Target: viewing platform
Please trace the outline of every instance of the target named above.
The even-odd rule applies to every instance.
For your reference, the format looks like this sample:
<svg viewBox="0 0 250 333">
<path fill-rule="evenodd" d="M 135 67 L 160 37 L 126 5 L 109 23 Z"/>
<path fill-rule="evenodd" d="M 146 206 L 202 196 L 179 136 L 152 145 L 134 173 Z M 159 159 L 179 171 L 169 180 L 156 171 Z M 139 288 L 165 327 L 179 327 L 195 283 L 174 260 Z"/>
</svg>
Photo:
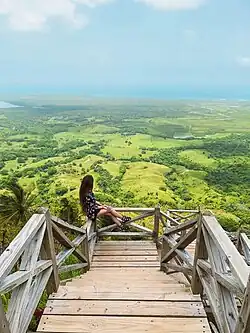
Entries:
<svg viewBox="0 0 250 333">
<path fill-rule="evenodd" d="M 170 210 L 164 212 L 158 208 L 121 208 L 117 210 L 131 215 L 132 220 L 126 223 L 126 231 L 117 232 L 115 223 L 98 229 L 98 222 L 89 220 L 81 229 L 51 215 L 47 209 L 41 209 L 41 213 L 33 215 L 24 227 L 0 257 L 0 294 L 8 296 L 7 304 L 0 303 L 0 333 L 23 333 L 27 331 L 33 315 L 45 290 L 49 297 L 36 332 L 59 333 L 92 333 L 117 332 L 124 330 L 129 333 L 143 332 L 190 333 L 250 333 L 250 284 L 249 279 L 250 241 L 245 234 L 239 234 L 237 244 L 233 243 L 212 214 L 193 210 Z M 78 272 L 75 277 L 65 278 L 65 274 L 72 271 Z M 74 261 L 68 261 L 74 255 Z"/>
</svg>

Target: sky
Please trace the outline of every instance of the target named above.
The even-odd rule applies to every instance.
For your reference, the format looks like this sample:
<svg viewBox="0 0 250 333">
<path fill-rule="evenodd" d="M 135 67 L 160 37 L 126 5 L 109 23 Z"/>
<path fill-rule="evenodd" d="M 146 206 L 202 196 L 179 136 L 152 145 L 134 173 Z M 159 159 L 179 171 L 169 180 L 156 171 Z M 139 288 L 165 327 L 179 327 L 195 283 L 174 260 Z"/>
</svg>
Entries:
<svg viewBox="0 0 250 333">
<path fill-rule="evenodd" d="M 195 91 L 218 92 L 233 92 L 250 93 L 250 0 L 0 0 L 0 92 L 13 92 L 17 91 L 34 92 L 83 92 L 97 95 L 131 93 L 157 94 L 166 92 L 179 95 L 181 91 L 190 94 Z"/>
</svg>

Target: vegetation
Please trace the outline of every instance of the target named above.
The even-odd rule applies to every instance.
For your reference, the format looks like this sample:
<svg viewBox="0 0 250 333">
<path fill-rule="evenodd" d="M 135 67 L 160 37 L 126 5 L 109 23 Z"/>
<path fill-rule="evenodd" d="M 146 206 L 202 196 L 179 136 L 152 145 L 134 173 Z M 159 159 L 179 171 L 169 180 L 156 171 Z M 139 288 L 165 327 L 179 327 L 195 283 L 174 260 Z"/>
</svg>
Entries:
<svg viewBox="0 0 250 333">
<path fill-rule="evenodd" d="M 200 102 L 187 102 L 95 100 L 78 99 L 76 104 L 70 97 L 62 102 L 52 98 L 48 101 L 33 98 L 20 101 L 9 101 L 24 107 L 12 109 L 0 109 L 0 211 L 1 221 L 0 232 L 1 242 L 9 243 L 21 226 L 39 205 L 48 206 L 53 213 L 71 222 L 83 224 L 83 216 L 78 203 L 78 190 L 81 178 L 87 173 L 91 173 L 96 179 L 96 196 L 100 201 L 117 206 L 153 206 L 160 204 L 163 210 L 167 208 L 195 208 L 199 206 L 212 210 L 226 229 L 235 231 L 241 223 L 247 227 L 250 220 L 249 188 L 250 182 L 250 104 L 245 102 Z"/>
</svg>

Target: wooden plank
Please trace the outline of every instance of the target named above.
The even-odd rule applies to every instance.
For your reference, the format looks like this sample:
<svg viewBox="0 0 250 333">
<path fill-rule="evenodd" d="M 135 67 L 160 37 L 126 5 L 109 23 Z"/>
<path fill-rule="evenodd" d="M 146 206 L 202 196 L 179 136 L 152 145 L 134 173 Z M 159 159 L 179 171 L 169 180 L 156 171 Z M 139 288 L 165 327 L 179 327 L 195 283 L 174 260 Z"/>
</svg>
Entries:
<svg viewBox="0 0 250 333">
<path fill-rule="evenodd" d="M 177 212 L 182 213 L 199 213 L 199 210 L 192 210 L 178 209 L 170 209 L 167 211 L 172 212 L 176 212 L 179 213 Z"/>
<path fill-rule="evenodd" d="M 138 207 L 134 208 L 135 207 L 119 208 L 118 207 L 113 209 L 117 210 L 115 211 L 122 212 L 135 212 L 135 213 L 139 212 L 137 213 L 142 212 L 149 212 L 153 213 L 155 210 L 155 208 L 136 208 Z"/>
<path fill-rule="evenodd" d="M 51 220 L 55 223 L 60 227 L 63 229 L 64 229 L 76 232 L 81 234 L 85 234 L 86 232 L 86 230 L 84 229 L 70 224 L 55 216 L 51 216 Z"/>
<path fill-rule="evenodd" d="M 22 254 L 26 247 L 41 227 L 45 220 L 45 216 L 38 214 L 34 214 L 29 220 L 20 232 L 5 250 L 0 257 L 0 268 L 1 266 L 0 275 L 0 282 L 9 274 L 19 258 Z"/>
<path fill-rule="evenodd" d="M 241 246 L 244 256 L 248 265 L 250 265 L 250 240 L 245 233 L 241 233 L 243 234 L 240 234 L 240 238 Z"/>
<path fill-rule="evenodd" d="M 74 248 L 74 255 L 81 261 L 87 263 L 87 258 L 77 249 L 75 247 L 74 243 L 68 239 L 68 238 L 57 226 L 53 221 L 52 224 L 52 225 L 54 236 L 61 244 L 70 249 L 73 248 Z"/>
<path fill-rule="evenodd" d="M 160 211 L 161 215 L 164 217 L 173 224 L 175 225 L 179 225 L 179 223 L 176 219 L 172 218 L 169 214 L 165 214 L 164 212 Z"/>
<path fill-rule="evenodd" d="M 246 287 L 248 281 L 249 271 L 248 267 L 244 260 L 238 251 L 214 216 L 203 216 L 203 224 L 206 228 L 210 236 L 213 240 L 217 247 L 223 252 L 225 257 L 228 259 L 228 263 L 231 270 L 234 276 L 238 277 L 240 283 L 242 288 Z"/>
<path fill-rule="evenodd" d="M 170 269 L 176 272 L 180 272 L 187 275 L 191 275 L 192 274 L 192 270 L 190 268 L 186 267 L 171 263 L 162 263 L 163 269 L 166 265 L 167 273 L 169 268 Z"/>
<path fill-rule="evenodd" d="M 50 294 L 58 290 L 59 284 L 59 274 L 57 265 L 56 260 L 55 247 L 52 229 L 52 222 L 51 222 L 49 210 L 45 208 L 41 208 L 41 209 L 45 215 L 46 221 L 46 228 L 42 246 L 41 251 L 41 258 L 45 260 L 51 260 L 52 262 L 52 273 L 48 281 L 48 283 L 46 287 L 47 293 Z"/>
<path fill-rule="evenodd" d="M 157 250 L 155 249 L 153 250 L 140 251 L 136 250 L 111 250 L 113 251 L 105 250 L 106 251 L 100 250 L 95 250 L 94 252 L 94 256 L 137 256 L 139 257 L 144 255 L 147 256 L 156 256 L 157 254 Z"/>
<path fill-rule="evenodd" d="M 140 301 L 117 301 L 119 302 L 108 301 L 70 300 L 66 302 L 63 300 L 49 300 L 44 311 L 44 315 L 61 315 L 92 316 L 96 315 L 115 316 L 129 316 L 133 317 L 137 316 L 156 317 L 158 316 L 163 317 L 206 317 L 205 311 L 201 302 L 182 302 L 154 301 L 150 302 Z"/>
<path fill-rule="evenodd" d="M 43 316 L 38 329 L 38 332 L 82 333 L 93 332 L 97 333 L 110 332 L 118 332 L 122 331 L 130 333 L 146 332 L 151 333 L 179 333 L 183 332 L 188 333 L 209 333 L 210 329 L 207 320 L 203 318 L 150 318 L 141 317 L 143 318 L 133 317 L 118 317 L 100 316 L 96 317 L 86 316 L 58 316 L 50 315 L 48 316 Z"/>
<path fill-rule="evenodd" d="M 77 263 L 79 264 L 74 264 L 63 266 L 62 265 L 59 269 L 59 273 L 63 273 L 76 270 L 82 269 L 86 267 L 88 267 L 88 263 Z"/>
<path fill-rule="evenodd" d="M 11 291 L 29 279 L 31 273 L 30 269 L 26 271 L 18 271 L 6 277 L 4 281 L 0 284 L 0 294 L 3 294 Z M 35 276 L 39 274 L 44 270 L 48 268 L 52 265 L 52 261 L 50 260 L 41 260 L 37 262 L 37 263 L 33 276 Z"/>
<path fill-rule="evenodd" d="M 198 226 L 197 235 L 195 252 L 194 261 L 191 284 L 192 290 L 194 294 L 202 294 L 203 287 L 199 277 L 199 275 L 197 271 L 197 261 L 200 259 L 206 259 L 208 258 L 208 254 L 206 248 L 205 242 L 202 230 L 202 218 L 201 214 L 199 215 Z"/>
<path fill-rule="evenodd" d="M 98 262 L 102 261 L 107 262 L 119 262 L 123 261 L 130 262 L 140 262 L 144 261 L 149 262 L 154 261 L 159 261 L 159 257 L 157 256 L 151 255 L 153 256 L 142 256 L 144 255 L 136 256 L 128 256 L 126 255 L 122 256 L 118 256 L 115 255 L 111 256 L 94 256 L 93 258 L 93 262 Z"/>
<path fill-rule="evenodd" d="M 116 241 L 112 240 L 104 241 L 100 240 L 99 242 L 98 240 L 98 245 L 104 246 L 108 246 L 113 245 L 111 246 L 119 245 L 117 246 L 130 245 L 143 246 L 147 245 L 151 245 L 155 247 L 155 245 L 153 241 L 145 240 L 122 240 Z"/>
<path fill-rule="evenodd" d="M 231 291 L 238 297 L 241 299 L 243 296 L 244 292 L 240 287 L 239 283 L 231 273 L 224 273 L 214 272 L 215 277 L 218 283 L 219 283 L 227 289 Z M 212 269 L 210 263 L 207 262 L 207 261 L 200 259 L 198 259 L 197 264 L 201 269 L 205 270 L 208 274 L 212 275 Z"/>
<path fill-rule="evenodd" d="M 153 233 L 154 232 L 150 229 L 143 226 L 141 226 L 133 222 L 132 221 L 129 225 L 131 226 L 129 227 L 132 227 L 141 231 L 149 233 L 151 236 Z"/>
<path fill-rule="evenodd" d="M 131 267 L 133 266 L 138 268 L 139 267 L 159 267 L 160 265 L 161 264 L 157 261 L 147 262 L 142 261 L 134 262 L 124 262 L 120 261 L 115 262 L 115 261 L 113 262 L 94 262 L 91 264 L 91 268 L 98 267 Z"/>
<path fill-rule="evenodd" d="M 212 275 L 208 274 L 210 278 L 210 285 L 209 287 L 215 296 L 213 302 L 214 303 L 213 310 L 214 316 L 217 324 L 221 332 L 228 333 L 234 332 L 235 329 L 238 312 L 235 296 L 232 291 L 219 284 L 216 278 L 216 273 L 221 273 L 223 274 L 228 272 L 227 263 L 225 259 L 225 253 L 217 245 L 212 236 L 204 226 L 203 223 L 202 228 L 208 254 L 209 262 L 211 265 Z M 217 234 L 216 229 L 212 230 Z M 215 220 L 218 225 L 220 226 L 216 220 Z M 235 247 L 233 248 L 237 251 Z M 229 259 L 227 257 L 227 262 Z M 228 237 L 229 242 L 231 242 L 229 239 Z M 211 294 L 210 299 L 211 301 Z"/>
<path fill-rule="evenodd" d="M 147 232 L 129 232 L 123 231 L 119 232 L 119 231 L 117 232 L 104 232 L 98 233 L 98 236 L 103 237 L 113 236 L 126 237 L 138 236 L 139 237 L 150 237 L 149 233 Z"/>
<path fill-rule="evenodd" d="M 235 333 L 249 333 L 250 331 L 250 275 L 249 277 L 248 284 L 246 289 L 242 305 L 239 316 L 237 322 L 236 326 Z"/>
<path fill-rule="evenodd" d="M 23 330 L 22 323 L 26 315 L 27 317 L 26 309 L 30 300 L 29 295 L 33 280 L 34 273 L 39 255 L 45 232 L 46 228 L 46 224 L 44 222 L 41 227 L 36 234 L 29 244 L 26 248 L 23 254 L 20 266 L 20 271 L 28 271 L 29 269 L 30 273 L 26 282 L 20 285 L 12 292 L 8 307 L 7 318 L 10 324 L 10 330 L 13 332 L 19 331 L 17 332 L 23 333 L 24 329 Z"/>
<path fill-rule="evenodd" d="M 163 256 L 162 261 L 162 262 L 169 261 L 176 255 L 176 250 L 181 249 L 179 250 L 183 250 L 186 247 L 192 242 L 193 242 L 196 237 L 197 233 L 197 226 L 195 226 L 184 236 L 175 244 L 167 254 Z M 164 239 L 165 237 L 168 242 L 168 237 L 164 236 Z"/>
<path fill-rule="evenodd" d="M 25 313 L 19 327 L 18 330 L 19 333 L 26 333 L 29 325 L 32 319 L 33 314 L 38 305 L 44 291 L 52 272 L 53 267 L 49 267 L 44 273 L 36 277 L 35 281 L 34 281 L 29 293 L 27 306 L 26 306 L 25 310 L 23 309 Z"/>
<path fill-rule="evenodd" d="M 168 228 L 164 231 L 164 235 L 170 235 L 170 234 L 179 232 L 190 228 L 197 223 L 197 219 L 181 223 L 180 225 Z"/>
<path fill-rule="evenodd" d="M 68 285 L 64 286 L 60 286 L 57 293 L 53 294 L 53 298 L 57 298 L 74 299 L 78 297 L 84 299 L 85 299 L 85 295 L 90 294 L 95 295 L 99 294 L 101 299 L 107 295 L 117 295 L 121 294 L 134 296 L 132 295 L 137 293 L 141 297 L 148 295 L 147 297 L 153 297 L 154 300 L 155 294 L 158 298 L 159 295 L 165 297 L 164 295 L 172 294 L 173 293 L 177 295 L 179 293 L 183 295 L 187 293 L 187 297 L 191 290 L 183 285 L 175 282 L 172 284 L 164 285 L 156 286 L 155 288 L 153 284 L 150 288 L 145 288 L 145 286 L 132 285 L 128 287 L 125 285 L 118 289 L 111 289 L 107 282 L 106 284 L 98 286 L 98 284 L 92 285 L 93 284 L 85 285 L 80 288 L 72 283 Z"/>
<path fill-rule="evenodd" d="M 132 246 L 127 245 L 129 246 L 123 245 L 125 246 L 110 246 L 100 247 L 97 242 L 94 249 L 96 252 L 96 250 L 105 252 L 106 251 L 136 251 L 140 252 L 151 251 L 157 251 L 156 246 L 150 246 L 144 247 L 146 248 L 130 245 Z"/>
<path fill-rule="evenodd" d="M 181 284 L 176 281 L 166 281 L 169 283 L 165 283 L 161 281 L 154 281 L 154 282 L 147 280 L 146 281 L 140 280 L 129 280 L 115 279 L 112 283 L 113 290 L 126 291 L 135 290 L 139 290 L 143 291 L 149 289 L 153 292 L 160 290 L 161 291 L 165 291 L 166 289 L 174 291 L 181 290 L 181 291 L 185 290 L 185 286 Z M 98 292 L 102 291 L 106 292 L 110 290 L 110 279 L 103 279 L 103 281 L 89 280 L 88 281 L 82 280 L 75 280 L 74 278 L 73 282 L 69 282 L 64 286 L 69 289 L 78 287 L 82 289 L 82 288 L 86 291 L 98 291 Z"/>
<path fill-rule="evenodd" d="M 141 276 L 139 276 L 129 277 L 128 275 L 124 277 L 121 275 L 116 275 L 114 280 L 111 285 L 126 285 L 126 286 L 130 284 L 132 285 L 151 286 L 151 284 L 155 284 L 156 285 L 161 284 L 165 286 L 166 287 L 168 287 L 164 285 L 174 284 L 178 285 L 178 281 L 174 279 L 168 279 L 168 276 L 157 276 L 153 275 L 153 276 L 149 275 L 145 277 Z M 100 284 L 104 285 L 108 283 L 110 283 L 110 275 L 102 275 L 99 277 L 95 275 L 91 276 L 87 275 L 86 277 L 82 278 L 74 279 L 74 286 L 85 286 L 90 284 L 95 285 Z M 69 282 L 68 285 L 71 285 L 71 282 Z"/>
<path fill-rule="evenodd" d="M 9 324 L 6 317 L 3 306 L 2 301 L 0 296 L 0 332 L 3 333 L 11 333 L 9 328 Z"/>
<path fill-rule="evenodd" d="M 154 242 L 157 242 L 159 234 L 159 228 L 160 224 L 159 226 L 160 220 L 160 208 L 158 207 L 155 208 L 154 217 L 154 228 L 153 232 Z"/>
</svg>

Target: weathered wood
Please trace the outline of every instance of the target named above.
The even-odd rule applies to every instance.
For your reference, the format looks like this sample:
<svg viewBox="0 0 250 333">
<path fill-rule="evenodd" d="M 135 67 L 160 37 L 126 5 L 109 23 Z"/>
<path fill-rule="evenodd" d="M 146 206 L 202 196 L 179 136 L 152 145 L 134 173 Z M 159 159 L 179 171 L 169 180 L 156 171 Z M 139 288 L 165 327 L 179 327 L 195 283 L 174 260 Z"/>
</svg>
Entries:
<svg viewBox="0 0 250 333">
<path fill-rule="evenodd" d="M 183 289 L 183 291 L 177 290 L 179 291 L 173 291 L 175 290 L 168 291 L 167 288 L 162 292 L 156 291 L 153 293 L 149 289 L 147 293 L 145 290 L 130 291 L 132 292 L 126 291 L 119 291 L 97 292 L 86 292 L 77 288 L 71 288 L 68 290 L 60 290 L 56 294 L 52 294 L 49 299 L 58 299 L 71 300 L 75 299 L 96 300 L 100 299 L 111 300 L 120 300 L 151 301 L 157 300 L 168 301 L 200 301 L 200 297 L 197 295 L 193 295 L 189 293 Z"/>
<path fill-rule="evenodd" d="M 241 299 L 243 298 L 244 292 L 241 288 L 238 282 L 231 273 L 221 273 L 215 272 L 215 277 L 218 283 L 219 283 L 226 288 L 231 291 L 238 297 Z M 205 270 L 207 274 L 212 275 L 212 271 L 210 263 L 205 260 L 199 259 L 198 258 L 197 264 L 201 269 Z"/>
<path fill-rule="evenodd" d="M 176 226 L 169 228 L 164 231 L 164 235 L 166 235 L 166 236 L 171 234 L 176 233 L 180 231 L 182 231 L 190 228 L 197 223 L 197 220 L 192 220 L 190 221 L 184 222 L 180 224 L 177 226 Z"/>
<path fill-rule="evenodd" d="M 9 324 L 6 317 L 2 303 L 1 296 L 0 299 L 0 332 L 3 333 L 11 333 L 9 326 Z"/>
<path fill-rule="evenodd" d="M 24 333 L 22 325 L 23 318 L 28 315 L 25 311 L 29 301 L 29 297 L 32 285 L 32 283 L 37 262 L 44 236 L 46 228 L 45 222 L 38 231 L 27 248 L 25 250 L 23 254 L 20 266 L 20 271 L 25 271 L 29 270 L 30 273 L 26 282 L 14 289 L 12 293 L 8 308 L 7 317 L 9 323 L 10 329 L 12 332 L 16 332 Z"/>
<path fill-rule="evenodd" d="M 153 233 L 153 231 L 146 227 L 141 226 L 133 222 L 129 224 L 131 225 L 130 226 L 141 231 L 149 233 L 151 236 Z"/>
<path fill-rule="evenodd" d="M 235 330 L 235 333 L 249 333 L 250 331 L 250 275 L 249 278 L 248 283 L 246 288 L 244 297 L 242 305 Z"/>
<path fill-rule="evenodd" d="M 27 330 L 32 318 L 32 316 L 34 312 L 37 307 L 43 293 L 45 289 L 52 272 L 53 268 L 49 267 L 44 273 L 39 275 L 35 280 L 30 291 L 29 296 L 30 296 L 27 303 L 25 310 L 25 316 L 23 316 L 21 324 L 21 331 L 19 328 L 18 332 L 22 333 L 26 333 Z"/>
<path fill-rule="evenodd" d="M 207 229 L 210 236 L 213 240 L 217 248 L 224 253 L 224 255 L 227 259 L 230 268 L 234 276 L 238 278 L 242 288 L 246 287 L 248 281 L 249 271 L 246 264 L 244 260 L 239 253 L 236 248 L 230 240 L 219 223 L 217 221 L 214 216 L 203 216 L 203 224 Z"/>
<path fill-rule="evenodd" d="M 170 269 L 176 272 L 180 272 L 186 275 L 190 275 L 192 274 L 192 270 L 188 267 L 181 266 L 176 264 L 170 263 L 162 263 L 162 266 L 165 267 L 166 267 L 168 273 L 168 269 Z"/>
<path fill-rule="evenodd" d="M 235 297 L 231 291 L 225 288 L 218 283 L 216 277 L 216 273 L 227 273 L 227 267 L 224 258 L 224 254 L 220 248 L 218 247 L 218 243 L 214 241 L 215 237 L 210 237 L 212 236 L 203 225 L 202 228 L 208 254 L 209 261 L 211 265 L 212 274 L 211 277 L 211 286 L 219 302 L 217 308 L 221 315 L 216 317 L 217 324 L 221 331 L 225 333 L 230 333 L 234 331 L 236 324 L 238 313 Z M 224 232 L 223 237 L 220 233 L 220 228 L 216 228 L 215 224 L 213 231 L 219 239 L 223 240 Z M 231 244 L 237 253 L 237 250 L 231 242 Z M 215 220 L 219 226 L 218 222 Z M 212 219 L 212 223 L 214 222 Z"/>
<path fill-rule="evenodd" d="M 149 236 L 148 232 L 130 232 L 123 231 L 119 232 L 105 232 L 99 233 L 100 238 L 101 236 L 103 237 L 113 236 L 126 237 L 131 236 L 146 237 L 144 236 L 149 237 Z"/>
<path fill-rule="evenodd" d="M 24 227 L 2 254 L 0 257 L 0 281 L 2 281 L 11 271 L 29 243 L 41 227 L 45 221 L 45 216 L 37 214 L 34 214 L 26 224 Z"/>
<path fill-rule="evenodd" d="M 240 234 L 240 238 L 241 248 L 244 255 L 246 261 L 249 266 L 250 264 L 250 240 L 245 233 L 241 233 L 243 234 Z"/>
<path fill-rule="evenodd" d="M 197 261 L 200 259 L 207 259 L 208 257 L 207 251 L 206 249 L 205 242 L 202 230 L 202 217 L 201 213 L 200 213 L 198 221 L 198 226 L 196 243 L 196 247 L 195 252 L 193 269 L 191 286 L 194 294 L 202 294 L 203 288 L 202 284 L 200 280 L 199 275 L 197 271 Z"/>
<path fill-rule="evenodd" d="M 63 300 L 49 300 L 46 308 L 44 312 L 45 315 L 63 315 L 86 316 L 104 315 L 109 316 L 152 317 L 176 317 L 174 318 L 183 317 L 206 317 L 205 311 L 201 302 L 180 302 L 158 301 L 147 302 L 143 301 L 139 302 L 135 301 L 121 301 L 117 302 L 102 300 L 95 301 L 83 300 L 69 300 L 66 302 Z"/>
<path fill-rule="evenodd" d="M 93 262 L 91 266 L 92 267 L 130 267 L 134 266 L 135 267 L 159 267 L 159 263 L 158 261 L 154 261 L 144 262 L 145 261 L 137 262 L 130 262 L 118 261 L 116 262 Z"/>
<path fill-rule="evenodd" d="M 5 278 L 5 279 L 0 285 L 0 294 L 3 294 L 11 291 L 26 281 L 27 281 L 30 276 L 31 272 L 32 271 L 17 271 Z M 50 260 L 40 260 L 39 262 L 38 260 L 36 267 L 34 271 L 34 276 L 38 275 L 39 274 L 43 271 L 45 270 L 52 265 L 52 261 Z"/>
<path fill-rule="evenodd" d="M 160 210 L 160 214 L 168 220 L 174 225 L 178 225 L 181 224 L 169 215 L 161 211 Z"/>
<path fill-rule="evenodd" d="M 81 261 L 87 263 L 87 258 L 82 254 L 80 250 L 79 250 L 75 247 L 73 242 L 69 240 L 69 238 L 60 230 L 54 222 L 52 222 L 52 225 L 54 236 L 61 244 L 70 249 L 72 248 L 74 249 L 73 254 Z"/>
<path fill-rule="evenodd" d="M 160 216 L 160 208 L 158 207 L 155 208 L 154 219 L 154 224 L 153 237 L 155 242 L 157 242 L 159 234 L 159 230 Z"/>
<path fill-rule="evenodd" d="M 187 213 L 199 213 L 199 210 L 192 210 L 178 209 L 170 209 L 167 211 L 172 212 Z"/>
<path fill-rule="evenodd" d="M 63 229 L 64 229 L 75 232 L 82 234 L 85 234 L 85 230 L 84 229 L 70 224 L 55 216 L 51 216 L 51 220 L 56 224 Z"/>
<path fill-rule="evenodd" d="M 162 262 L 170 261 L 176 254 L 176 250 L 180 249 L 181 250 L 185 248 L 188 245 L 195 240 L 197 233 L 197 226 L 195 226 L 183 237 L 182 237 L 176 245 L 172 247 L 170 251 L 165 255 L 164 256 L 163 255 Z M 167 240 L 168 238 L 164 236 Z"/>
<path fill-rule="evenodd" d="M 85 271 L 89 270 L 90 266 L 90 261 L 89 248 L 89 244 L 87 232 L 86 230 L 86 236 L 84 240 L 81 245 L 81 251 L 87 260 L 87 265 L 85 269 Z"/>
<path fill-rule="evenodd" d="M 118 212 L 133 212 L 137 213 L 144 212 L 149 212 L 154 213 L 155 209 L 153 208 L 138 208 L 128 207 L 126 208 L 113 208 Z"/>
<path fill-rule="evenodd" d="M 48 209 L 44 208 L 42 208 L 43 213 L 45 214 L 46 224 L 46 228 L 42 246 L 41 253 L 41 258 L 45 260 L 51 260 L 52 262 L 52 272 L 47 284 L 46 289 L 48 294 L 50 294 L 58 290 L 59 284 L 59 274 L 56 259 L 55 248 L 53 236 L 52 226 L 52 222 L 50 218 L 50 214 Z"/>
<path fill-rule="evenodd" d="M 113 261 L 117 262 L 126 261 L 135 262 L 140 261 L 138 262 L 144 261 L 148 262 L 155 261 L 153 262 L 158 261 L 159 257 L 155 255 L 151 256 L 147 256 L 143 255 L 139 256 L 129 256 L 123 255 L 125 256 L 118 256 L 115 255 L 111 256 L 94 256 L 93 258 L 93 262 L 113 262 Z"/>
<path fill-rule="evenodd" d="M 58 267 L 60 267 L 63 263 L 69 256 L 75 252 L 77 247 L 84 242 L 87 237 L 86 232 L 83 236 L 82 234 L 76 237 L 72 242 L 72 243 L 74 246 L 70 249 L 62 250 L 56 257 L 56 259 Z M 85 255 L 86 259 L 88 258 Z M 88 261 L 87 259 L 86 261 Z"/>
<path fill-rule="evenodd" d="M 74 264 L 63 266 L 62 265 L 59 269 L 59 272 L 60 274 L 63 273 L 76 270 L 82 269 L 88 267 L 88 263 L 77 263 L 79 264 Z"/>
<path fill-rule="evenodd" d="M 125 250 L 127 249 L 119 250 L 120 249 L 116 250 L 117 249 L 111 250 L 101 250 L 99 249 L 94 251 L 94 256 L 133 256 L 141 256 L 145 255 L 146 256 L 157 255 L 157 251 L 156 249 L 152 250 L 146 250 L 144 251 L 143 249 L 139 250 Z"/>
</svg>

